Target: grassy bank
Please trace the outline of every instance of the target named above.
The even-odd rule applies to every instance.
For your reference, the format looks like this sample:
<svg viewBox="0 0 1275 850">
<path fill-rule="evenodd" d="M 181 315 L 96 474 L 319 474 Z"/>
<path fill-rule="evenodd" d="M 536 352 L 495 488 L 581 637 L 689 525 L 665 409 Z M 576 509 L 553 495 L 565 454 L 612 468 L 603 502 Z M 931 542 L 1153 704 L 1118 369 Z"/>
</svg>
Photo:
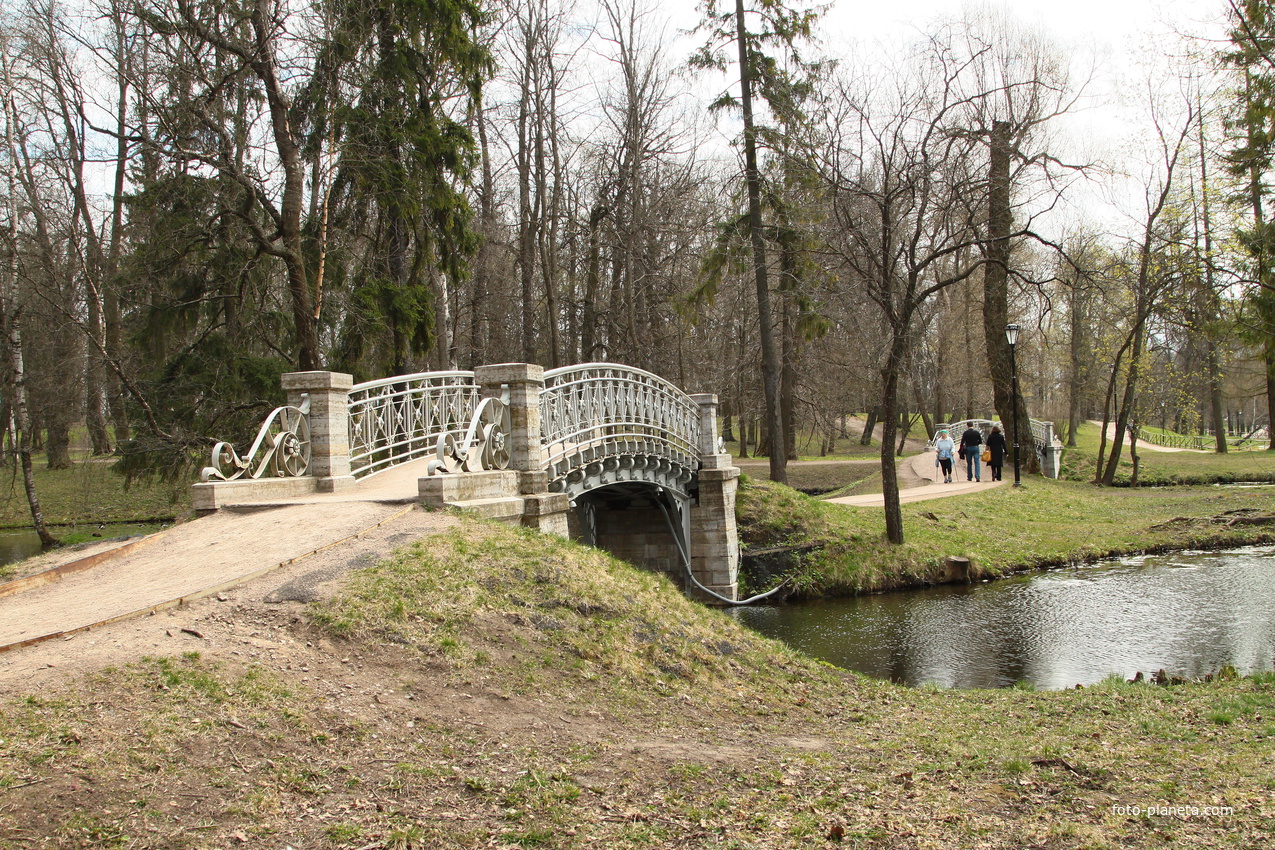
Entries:
<svg viewBox="0 0 1275 850">
<path fill-rule="evenodd" d="M 190 510 L 189 483 L 173 484 L 136 482 L 127 487 L 123 477 L 112 471 L 113 459 L 78 459 L 70 469 L 54 470 L 46 468 L 41 455 L 35 458 L 35 482 L 45 522 L 52 525 L 63 526 L 126 522 L 136 523 L 160 519 L 171 519 Z M 21 473 L 15 466 L 4 466 L 0 472 L 0 528 L 30 528 L 32 522 Z"/>
<path fill-rule="evenodd" d="M 1211 452 L 1182 451 L 1168 452 L 1150 450 L 1139 443 L 1139 485 L 1144 486 L 1225 483 L 1252 481 L 1275 482 L 1275 453 L 1262 450 L 1229 452 L 1221 455 Z M 1085 422 L 1077 431 L 1077 447 L 1064 449 L 1061 473 L 1070 480 L 1087 482 L 1094 479 L 1101 431 L 1098 426 Z M 1127 438 L 1123 446 L 1116 476 L 1116 485 L 1127 485 L 1131 480 L 1133 469 Z M 1106 448 L 1109 455 L 1111 444 L 1109 440 Z"/>
<path fill-rule="evenodd" d="M 1111 682 L 1082 690 L 1055 692 L 911 690 L 824 666 L 746 631 L 724 614 L 688 602 L 666 581 L 575 545 L 501 527 L 472 524 L 358 574 L 343 595 L 299 619 L 289 614 L 244 623 L 239 652 L 152 659 L 0 703 L 0 847 L 73 847 L 573 848 L 1046 847 L 1254 847 L 1266 839 L 1275 803 L 1275 682 L 1269 677 L 1164 687 Z M 246 649 L 268 637 L 290 648 L 285 658 L 247 659 Z M 1195 814 L 1136 816 L 1114 807 L 1197 806 Z"/>
<path fill-rule="evenodd" d="M 884 543 L 884 509 L 836 505 L 816 500 L 769 482 L 748 479 L 741 485 L 738 504 L 741 539 L 752 549 L 814 544 L 818 547 L 801 558 L 796 589 L 803 595 L 844 595 L 942 581 L 948 556 L 970 558 L 975 577 L 996 576 L 1019 570 L 1084 562 L 1110 555 L 1187 548 L 1214 548 L 1275 540 L 1275 525 L 1229 523 L 1236 518 L 1275 513 L 1275 488 L 1176 487 L 1151 489 L 1099 488 L 1088 484 L 1033 478 L 1020 488 L 998 487 L 971 494 L 902 505 L 906 544 L 897 547 Z M 767 580 L 764 576 L 753 580 L 754 586 Z"/>
</svg>

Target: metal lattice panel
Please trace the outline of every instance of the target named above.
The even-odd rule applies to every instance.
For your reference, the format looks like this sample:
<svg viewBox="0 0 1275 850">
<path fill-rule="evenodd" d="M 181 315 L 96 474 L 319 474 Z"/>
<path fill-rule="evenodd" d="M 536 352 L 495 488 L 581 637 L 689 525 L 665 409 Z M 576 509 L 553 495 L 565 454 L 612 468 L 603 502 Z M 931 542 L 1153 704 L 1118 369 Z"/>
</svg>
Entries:
<svg viewBox="0 0 1275 850">
<path fill-rule="evenodd" d="M 435 452 L 440 435 L 463 436 L 480 396 L 471 370 L 412 374 L 362 383 L 354 386 L 349 393 L 349 437 L 351 473 L 356 476 L 364 476 Z"/>
<path fill-rule="evenodd" d="M 699 463 L 699 410 L 695 402 L 675 385 L 651 373 L 617 364 L 591 363 L 547 371 L 540 400 L 542 441 L 551 490 L 575 496 L 601 486 L 628 481 L 646 481 L 684 495 Z"/>
</svg>

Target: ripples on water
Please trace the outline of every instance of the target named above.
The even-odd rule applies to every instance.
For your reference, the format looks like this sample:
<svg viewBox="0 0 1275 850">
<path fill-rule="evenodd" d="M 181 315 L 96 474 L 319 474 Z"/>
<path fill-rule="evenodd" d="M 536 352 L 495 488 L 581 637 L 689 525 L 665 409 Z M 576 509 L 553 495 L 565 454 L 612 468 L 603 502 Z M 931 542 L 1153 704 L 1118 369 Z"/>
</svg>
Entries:
<svg viewBox="0 0 1275 850">
<path fill-rule="evenodd" d="M 1113 673 L 1130 679 L 1138 670 L 1149 674 L 1162 668 L 1179 676 L 1198 677 L 1230 664 L 1243 673 L 1271 669 L 1275 660 L 1275 547 L 1263 546 L 1216 552 L 1185 552 L 1134 558 L 968 586 L 961 585 L 784 606 L 762 606 L 735 610 L 743 623 L 835 665 L 910 684 L 932 683 L 950 687 L 1006 687 L 1022 680 L 1042 689 L 1094 683 Z"/>
</svg>

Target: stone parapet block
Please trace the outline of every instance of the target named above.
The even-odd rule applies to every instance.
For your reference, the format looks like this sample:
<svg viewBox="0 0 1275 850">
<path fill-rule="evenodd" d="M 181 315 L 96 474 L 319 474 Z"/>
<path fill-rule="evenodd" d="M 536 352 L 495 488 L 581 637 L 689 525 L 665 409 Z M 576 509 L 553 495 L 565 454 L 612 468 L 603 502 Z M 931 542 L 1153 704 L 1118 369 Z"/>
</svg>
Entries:
<svg viewBox="0 0 1275 850">
<path fill-rule="evenodd" d="M 197 513 L 208 513 L 230 505 L 258 502 L 284 500 L 312 494 L 317 490 L 318 480 L 311 477 L 277 478 L 195 483 L 192 487 L 192 506 Z"/>
<path fill-rule="evenodd" d="M 528 517 L 543 516 L 555 513 L 565 513 L 570 507 L 570 500 L 566 494 L 556 493 L 537 493 L 523 496 L 524 504 L 524 515 Z"/>
<path fill-rule="evenodd" d="M 310 474 L 318 478 L 342 478 L 350 475 L 348 395 L 353 385 L 353 377 L 346 373 L 318 371 L 284 373 L 281 377 L 281 385 L 286 392 L 288 404 L 300 408 L 306 396 L 310 402 L 308 417 L 311 443 Z"/>
<path fill-rule="evenodd" d="M 698 478 L 702 485 L 705 482 L 722 482 L 737 479 L 740 475 L 740 468 L 732 466 L 728 466 L 723 468 L 701 468 L 698 472 Z"/>
<path fill-rule="evenodd" d="M 545 467 L 543 448 L 541 444 L 540 395 L 544 385 L 544 369 L 538 365 L 523 363 L 511 363 L 482 366 L 475 369 L 475 382 L 479 384 L 482 395 L 486 397 L 500 396 L 502 386 L 508 386 L 507 401 L 512 433 L 506 435 L 506 443 L 510 456 L 509 465 L 511 469 L 529 472 L 543 472 Z"/>
<path fill-rule="evenodd" d="M 514 497 L 481 498 L 447 503 L 451 508 L 484 518 L 507 522 L 517 522 L 522 518 L 524 506 L 523 498 Z"/>
<path fill-rule="evenodd" d="M 353 489 L 358 483 L 356 478 L 352 475 L 346 475 L 342 476 L 334 476 L 324 477 L 316 479 L 317 483 L 317 491 L 323 493 L 330 493 Z"/>
<path fill-rule="evenodd" d="M 722 469 L 733 468 L 733 459 L 731 455 L 727 453 L 701 454 L 701 472 L 705 470 L 718 470 Z"/>
<path fill-rule="evenodd" d="M 478 386 L 530 382 L 544 382 L 544 367 L 535 364 L 521 363 L 506 363 L 477 366 L 474 370 L 475 382 Z"/>
<path fill-rule="evenodd" d="M 524 495 L 540 494 L 548 492 L 548 473 L 542 470 L 526 470 L 520 472 L 520 492 Z"/>
<path fill-rule="evenodd" d="M 345 373 L 323 371 L 285 372 L 281 377 L 281 385 L 285 392 L 310 392 L 322 390 L 330 390 L 344 392 L 348 395 L 354 384 L 352 375 Z"/>
<path fill-rule="evenodd" d="M 517 497 L 519 493 L 519 475 L 516 471 L 506 470 L 428 476 L 418 479 L 418 491 L 421 503 L 430 507 L 440 507 L 458 502 L 482 499 Z"/>
<path fill-rule="evenodd" d="M 522 518 L 522 526 L 535 529 L 546 534 L 552 534 L 563 537 L 569 537 L 568 518 L 567 511 L 535 515 L 524 514 Z"/>
</svg>

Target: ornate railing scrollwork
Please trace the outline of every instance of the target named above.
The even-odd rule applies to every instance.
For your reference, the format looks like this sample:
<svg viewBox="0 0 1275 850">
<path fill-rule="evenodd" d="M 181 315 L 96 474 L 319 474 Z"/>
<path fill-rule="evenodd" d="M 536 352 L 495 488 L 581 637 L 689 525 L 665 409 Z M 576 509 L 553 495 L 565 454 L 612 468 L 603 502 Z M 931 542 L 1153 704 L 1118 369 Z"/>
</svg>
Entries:
<svg viewBox="0 0 1275 850">
<path fill-rule="evenodd" d="M 595 488 L 629 481 L 644 481 L 685 493 L 699 463 L 699 407 L 686 393 L 665 379 L 643 370 L 612 363 L 590 363 L 547 371 L 540 401 L 542 438 L 550 490 L 575 496 Z"/>
<path fill-rule="evenodd" d="M 482 400 L 471 419 L 468 429 L 460 439 L 451 431 L 440 433 L 436 445 L 436 458 L 430 461 L 427 468 L 429 475 L 437 474 L 507 469 L 510 460 L 509 443 L 512 427 L 508 407 L 498 398 L 490 397 Z"/>
<path fill-rule="evenodd" d="M 212 450 L 211 465 L 201 470 L 201 480 L 207 482 L 212 480 L 231 481 L 245 478 L 298 477 L 306 475 L 309 469 L 311 453 L 310 432 L 308 417 L 310 400 L 307 396 L 300 407 L 284 406 L 274 409 L 261 427 L 246 456 L 241 458 L 230 443 L 222 441 L 215 444 Z"/>
</svg>

